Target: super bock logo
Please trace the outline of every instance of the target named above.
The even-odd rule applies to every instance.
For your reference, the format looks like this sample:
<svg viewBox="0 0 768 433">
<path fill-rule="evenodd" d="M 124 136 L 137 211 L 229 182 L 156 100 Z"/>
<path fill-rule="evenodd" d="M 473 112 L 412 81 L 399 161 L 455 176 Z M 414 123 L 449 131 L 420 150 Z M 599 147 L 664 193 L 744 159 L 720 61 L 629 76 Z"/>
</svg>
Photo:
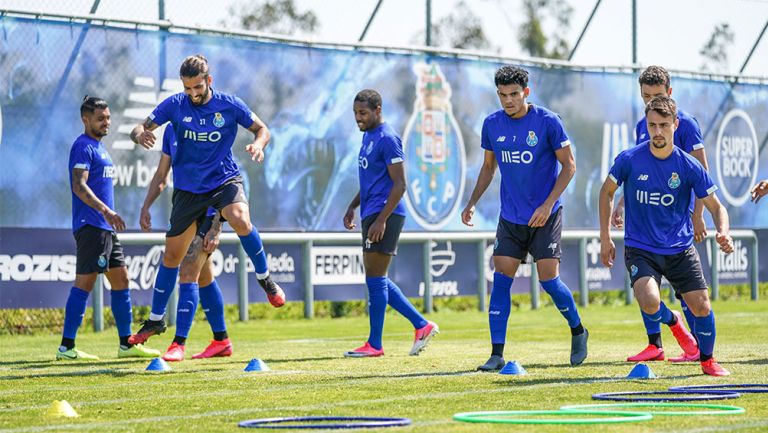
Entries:
<svg viewBox="0 0 768 433">
<path fill-rule="evenodd" d="M 409 182 L 405 199 L 410 214 L 419 225 L 428 230 L 438 230 L 447 224 L 458 209 L 459 201 L 463 194 L 466 165 L 463 138 L 453 114 L 450 100 L 451 88 L 438 64 L 417 63 L 413 69 L 417 77 L 414 111 L 406 126 L 403 144 Z"/>
</svg>

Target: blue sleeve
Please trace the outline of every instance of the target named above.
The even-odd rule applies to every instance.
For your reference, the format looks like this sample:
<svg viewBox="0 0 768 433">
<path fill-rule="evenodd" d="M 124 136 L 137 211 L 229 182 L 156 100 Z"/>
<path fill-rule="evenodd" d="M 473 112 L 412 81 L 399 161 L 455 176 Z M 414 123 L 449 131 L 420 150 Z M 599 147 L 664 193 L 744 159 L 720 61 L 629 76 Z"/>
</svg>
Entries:
<svg viewBox="0 0 768 433">
<path fill-rule="evenodd" d="M 93 148 L 89 145 L 80 145 L 72 150 L 71 157 L 71 169 L 81 169 L 86 171 L 90 171 L 91 164 L 93 160 Z"/>
<path fill-rule="evenodd" d="M 681 122 L 679 126 L 681 130 L 679 137 L 681 141 L 680 146 L 686 153 L 690 153 L 695 150 L 700 149 L 704 147 L 702 134 L 698 123 L 696 119 L 692 117 L 690 117 Z"/>
<path fill-rule="evenodd" d="M 404 162 L 404 155 L 402 145 L 400 139 L 396 137 L 385 135 L 380 142 L 381 143 L 382 155 L 387 165 L 390 165 Z"/>
<path fill-rule="evenodd" d="M 560 115 L 554 114 L 552 116 L 548 116 L 548 126 L 547 137 L 550 145 L 554 151 L 556 151 L 571 145 L 571 143 L 566 133 Z"/>
<path fill-rule="evenodd" d="M 710 175 L 699 162 L 690 156 L 689 163 L 692 175 L 692 187 L 697 198 L 701 199 L 705 198 L 716 191 L 718 189 Z"/>
<path fill-rule="evenodd" d="M 251 127 L 255 121 L 256 115 L 246 104 L 241 98 L 234 96 L 233 99 L 233 105 L 235 106 L 236 120 L 237 123 L 246 129 Z"/>
<path fill-rule="evenodd" d="M 174 95 L 167 98 L 160 103 L 152 112 L 148 117 L 156 124 L 161 126 L 171 120 L 172 120 L 174 111 L 178 105 L 177 106 L 178 102 L 176 100 L 177 95 Z"/>
<path fill-rule="evenodd" d="M 643 118 L 636 124 L 635 131 L 635 145 L 637 145 L 645 141 L 646 136 L 641 138 L 640 136 L 642 133 L 642 127 L 641 125 L 645 122 L 645 118 Z"/>
<path fill-rule="evenodd" d="M 486 119 L 483 124 L 481 134 L 481 147 L 486 150 L 493 151 L 492 145 L 491 141 L 489 137 L 489 131 L 490 127 L 488 125 L 488 119 Z"/>
<path fill-rule="evenodd" d="M 171 146 L 176 140 L 175 133 L 171 125 L 167 125 L 164 132 L 163 136 L 162 147 L 162 152 L 167 155 L 171 156 Z"/>
<path fill-rule="evenodd" d="M 626 181 L 629 172 L 629 168 L 628 159 L 625 152 L 621 152 L 616 158 L 613 165 L 609 171 L 609 176 L 619 187 Z"/>
</svg>

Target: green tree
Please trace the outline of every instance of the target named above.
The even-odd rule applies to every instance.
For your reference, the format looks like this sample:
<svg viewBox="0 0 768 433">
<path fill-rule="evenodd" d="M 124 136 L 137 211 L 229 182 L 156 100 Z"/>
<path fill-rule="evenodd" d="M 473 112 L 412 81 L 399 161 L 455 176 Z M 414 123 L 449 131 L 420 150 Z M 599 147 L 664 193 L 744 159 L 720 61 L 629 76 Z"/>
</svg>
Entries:
<svg viewBox="0 0 768 433">
<path fill-rule="evenodd" d="M 292 0 L 264 0 L 255 2 L 243 2 L 230 7 L 231 19 L 223 24 L 234 24 L 243 29 L 286 35 L 293 35 L 298 32 L 310 34 L 318 30 L 320 26 L 317 16 L 311 11 L 300 11 Z"/>
<path fill-rule="evenodd" d="M 728 61 L 728 48 L 734 44 L 734 34 L 728 23 L 721 23 L 716 25 L 704 46 L 700 49 L 699 54 L 705 59 L 701 66 L 704 71 L 719 72 L 726 72 L 729 70 Z"/>
<path fill-rule="evenodd" d="M 461 0 L 453 9 L 449 15 L 443 17 L 436 22 L 432 24 L 432 45 L 436 47 L 493 51 L 498 51 L 498 48 L 492 45 L 484 32 L 481 19 L 476 15 L 464 0 Z M 411 36 L 411 43 L 423 45 L 425 40 L 425 32 L 421 31 Z"/>
<path fill-rule="evenodd" d="M 537 57 L 560 59 L 566 59 L 570 52 L 569 43 L 562 37 L 568 33 L 573 9 L 565 0 L 523 0 L 523 10 L 526 20 L 518 32 L 518 39 L 523 50 L 532 56 Z M 553 21 L 557 29 L 548 36 L 544 31 L 544 24 Z"/>
</svg>

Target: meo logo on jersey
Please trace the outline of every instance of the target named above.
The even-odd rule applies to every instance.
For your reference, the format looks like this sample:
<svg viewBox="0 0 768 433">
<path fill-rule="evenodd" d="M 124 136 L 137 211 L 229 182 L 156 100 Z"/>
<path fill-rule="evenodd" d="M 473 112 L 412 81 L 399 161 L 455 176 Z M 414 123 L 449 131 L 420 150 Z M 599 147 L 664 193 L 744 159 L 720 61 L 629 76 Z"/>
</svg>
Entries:
<svg viewBox="0 0 768 433">
<path fill-rule="evenodd" d="M 639 203 L 644 204 L 656 206 L 662 205 L 665 206 L 671 206 L 674 202 L 674 196 L 671 194 L 662 194 L 658 192 L 650 192 L 642 190 L 636 190 L 636 198 Z"/>
<path fill-rule="evenodd" d="M 218 142 L 221 138 L 221 133 L 217 131 L 209 132 L 198 132 L 189 130 L 185 130 L 183 138 L 186 139 L 199 142 Z"/>
<path fill-rule="evenodd" d="M 501 150 L 501 163 L 524 164 L 530 164 L 533 160 L 533 153 L 529 151 L 515 151 Z"/>
</svg>

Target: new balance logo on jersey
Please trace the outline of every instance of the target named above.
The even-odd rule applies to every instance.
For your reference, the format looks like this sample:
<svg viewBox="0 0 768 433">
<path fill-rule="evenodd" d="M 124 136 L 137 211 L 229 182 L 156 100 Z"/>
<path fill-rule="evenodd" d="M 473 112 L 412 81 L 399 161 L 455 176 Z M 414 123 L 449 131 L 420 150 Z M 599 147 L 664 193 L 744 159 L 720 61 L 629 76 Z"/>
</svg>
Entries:
<svg viewBox="0 0 768 433">
<path fill-rule="evenodd" d="M 184 122 L 188 123 L 192 121 L 192 117 L 191 116 L 187 116 L 183 118 L 183 122 Z"/>
<path fill-rule="evenodd" d="M 636 199 L 639 203 L 657 206 L 659 205 L 668 206 L 672 205 L 674 202 L 674 196 L 671 194 L 662 194 L 658 192 L 651 192 L 640 190 L 636 190 Z"/>
<path fill-rule="evenodd" d="M 115 176 L 115 167 L 113 166 L 105 166 L 103 169 L 103 178 L 114 178 Z"/>
<path fill-rule="evenodd" d="M 506 138 L 506 136 L 499 136 L 496 141 L 499 142 L 505 142 Z"/>
<path fill-rule="evenodd" d="M 641 174 L 638 178 L 637 180 L 640 181 L 644 181 L 648 180 L 648 175 L 646 174 Z"/>
<path fill-rule="evenodd" d="M 533 153 L 529 151 L 512 151 L 503 150 L 501 153 L 501 163 L 526 164 L 530 164 L 533 160 Z"/>
<path fill-rule="evenodd" d="M 199 142 L 218 142 L 221 138 L 221 133 L 217 131 L 209 132 L 197 132 L 189 130 L 185 130 L 183 138 L 186 139 Z"/>
</svg>

